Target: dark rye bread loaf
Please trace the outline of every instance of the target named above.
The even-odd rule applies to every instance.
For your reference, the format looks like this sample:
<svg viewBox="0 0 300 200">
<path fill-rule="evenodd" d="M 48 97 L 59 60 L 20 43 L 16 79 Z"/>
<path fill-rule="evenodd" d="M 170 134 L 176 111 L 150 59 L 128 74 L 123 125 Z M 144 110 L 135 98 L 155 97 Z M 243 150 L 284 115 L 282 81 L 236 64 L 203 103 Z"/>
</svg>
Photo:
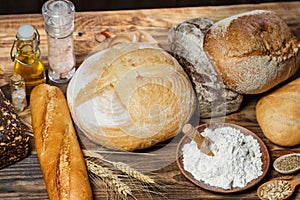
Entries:
<svg viewBox="0 0 300 200">
<path fill-rule="evenodd" d="M 13 106 L 9 100 L 8 100 L 0 89 L 0 156 L 0 169 L 12 164 L 24 158 L 28 155 L 29 149 L 29 136 L 25 134 L 25 130 L 16 112 L 15 111 Z"/>
<path fill-rule="evenodd" d="M 227 88 L 223 83 L 218 74 L 208 59 L 203 49 L 203 41 L 206 31 L 214 24 L 211 20 L 204 18 L 197 18 L 193 19 L 190 19 L 179 24 L 173 27 L 169 32 L 168 38 L 169 48 L 171 52 L 177 59 L 184 69 L 185 69 L 191 80 L 195 89 L 197 95 L 199 106 L 200 118 L 206 118 L 220 116 L 234 112 L 238 110 L 243 100 L 243 96 Z"/>
<path fill-rule="evenodd" d="M 209 29 L 205 35 L 203 47 L 215 68 L 222 78 L 227 87 L 241 94 L 256 94 L 264 92 L 272 88 L 292 76 L 298 69 L 300 61 L 300 57 L 299 44 L 297 39 L 288 26 L 280 17 L 273 12 L 262 10 L 254 10 L 254 11 L 243 13 L 218 21 Z"/>
</svg>

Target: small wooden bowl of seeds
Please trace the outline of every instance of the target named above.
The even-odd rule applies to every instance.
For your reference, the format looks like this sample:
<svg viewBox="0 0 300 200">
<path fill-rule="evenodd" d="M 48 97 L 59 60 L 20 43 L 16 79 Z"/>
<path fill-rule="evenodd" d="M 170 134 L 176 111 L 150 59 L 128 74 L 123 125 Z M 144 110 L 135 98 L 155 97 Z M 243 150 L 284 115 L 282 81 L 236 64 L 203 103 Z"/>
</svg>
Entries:
<svg viewBox="0 0 300 200">
<path fill-rule="evenodd" d="M 300 171 L 300 154 L 298 153 L 291 153 L 278 157 L 273 163 L 273 165 L 274 169 L 280 173 L 285 174 L 291 174 L 297 172 L 299 169 Z"/>
</svg>

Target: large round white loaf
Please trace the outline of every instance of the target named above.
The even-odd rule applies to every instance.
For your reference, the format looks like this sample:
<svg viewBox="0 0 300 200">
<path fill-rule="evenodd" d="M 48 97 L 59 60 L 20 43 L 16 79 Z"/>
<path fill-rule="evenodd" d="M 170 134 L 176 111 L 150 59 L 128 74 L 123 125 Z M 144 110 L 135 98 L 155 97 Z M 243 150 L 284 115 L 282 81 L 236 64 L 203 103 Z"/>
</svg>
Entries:
<svg viewBox="0 0 300 200">
<path fill-rule="evenodd" d="M 173 137 L 179 133 L 183 125 L 188 122 L 195 110 L 196 104 L 196 98 L 191 84 L 188 77 L 182 68 L 172 56 L 162 49 L 154 46 L 142 43 L 126 43 L 114 46 L 99 52 L 91 56 L 83 62 L 68 85 L 67 94 L 67 98 L 72 116 L 76 124 L 86 136 L 95 142 L 110 148 L 115 148 L 130 151 L 150 147 L 157 143 L 164 141 Z"/>
<path fill-rule="evenodd" d="M 226 86 L 234 91 L 243 94 L 255 94 L 264 92 L 270 89 L 276 85 L 286 80 L 296 72 L 299 66 L 300 58 L 299 44 L 297 39 L 288 26 L 282 19 L 273 12 L 262 10 L 256 10 L 250 12 L 242 13 L 222 20 L 214 24 L 210 28 L 205 35 L 203 47 L 208 54 L 212 63 L 220 75 Z"/>
</svg>

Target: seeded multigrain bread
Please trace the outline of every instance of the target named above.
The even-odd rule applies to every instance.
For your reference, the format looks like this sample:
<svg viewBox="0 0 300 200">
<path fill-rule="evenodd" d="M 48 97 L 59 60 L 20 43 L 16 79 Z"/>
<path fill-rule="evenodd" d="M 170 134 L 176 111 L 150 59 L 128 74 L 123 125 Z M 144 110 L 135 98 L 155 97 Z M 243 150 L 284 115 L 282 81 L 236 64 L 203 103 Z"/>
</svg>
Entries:
<svg viewBox="0 0 300 200">
<path fill-rule="evenodd" d="M 49 196 L 51 200 L 88 200 L 92 199 L 92 194 L 84 159 L 72 122 L 65 97 L 58 87 L 42 84 L 33 89 L 30 96 L 30 107 L 32 115 L 32 122 L 35 140 L 36 151 L 38 156 Z"/>
<path fill-rule="evenodd" d="M 5 96 L 0 89 L 0 169 L 19 161 L 27 156 L 29 151 L 29 136 L 25 132 L 25 130 L 12 104 Z"/>
<path fill-rule="evenodd" d="M 212 63 L 226 85 L 232 90 L 242 94 L 258 94 L 266 91 L 278 84 L 286 80 L 290 77 L 297 71 L 300 61 L 299 42 L 286 23 L 277 15 L 272 11 L 256 10 L 251 12 L 243 13 L 227 18 L 215 23 L 214 25 L 210 27 L 205 36 L 203 46 L 209 57 Z"/>
<path fill-rule="evenodd" d="M 257 120 L 265 136 L 272 142 L 279 145 L 284 146 L 292 146 L 300 144 L 300 78 L 297 79 L 266 95 L 259 100 L 256 106 L 256 114 Z"/>
</svg>

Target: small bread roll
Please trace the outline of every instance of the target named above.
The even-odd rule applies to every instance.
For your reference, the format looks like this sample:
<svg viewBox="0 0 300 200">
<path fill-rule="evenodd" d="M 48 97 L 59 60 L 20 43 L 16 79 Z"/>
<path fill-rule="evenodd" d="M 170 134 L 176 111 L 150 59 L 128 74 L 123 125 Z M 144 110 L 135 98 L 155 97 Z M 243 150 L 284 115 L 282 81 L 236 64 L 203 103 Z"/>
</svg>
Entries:
<svg viewBox="0 0 300 200">
<path fill-rule="evenodd" d="M 36 149 L 47 188 L 48 193 L 50 200 L 88 200 L 92 199 L 92 193 L 83 156 L 72 122 L 69 112 L 68 106 L 64 95 L 59 88 L 45 84 L 41 84 L 33 89 L 30 96 L 30 107 L 32 115 L 32 122 Z"/>
<path fill-rule="evenodd" d="M 261 98 L 258 102 L 256 106 L 256 114 L 257 120 L 265 136 L 272 142 L 278 145 L 285 146 L 292 146 L 300 144 L 300 77 L 284 86 L 265 96 Z"/>
<path fill-rule="evenodd" d="M 204 49 L 208 54 L 210 59 L 226 85 L 231 89 L 241 94 L 256 94 L 264 92 L 268 90 L 292 76 L 297 70 L 299 66 L 300 60 L 299 44 L 297 39 L 288 26 L 282 19 L 273 12 L 260 10 L 244 13 L 224 19 L 214 24 L 207 32 L 204 39 Z"/>
</svg>

